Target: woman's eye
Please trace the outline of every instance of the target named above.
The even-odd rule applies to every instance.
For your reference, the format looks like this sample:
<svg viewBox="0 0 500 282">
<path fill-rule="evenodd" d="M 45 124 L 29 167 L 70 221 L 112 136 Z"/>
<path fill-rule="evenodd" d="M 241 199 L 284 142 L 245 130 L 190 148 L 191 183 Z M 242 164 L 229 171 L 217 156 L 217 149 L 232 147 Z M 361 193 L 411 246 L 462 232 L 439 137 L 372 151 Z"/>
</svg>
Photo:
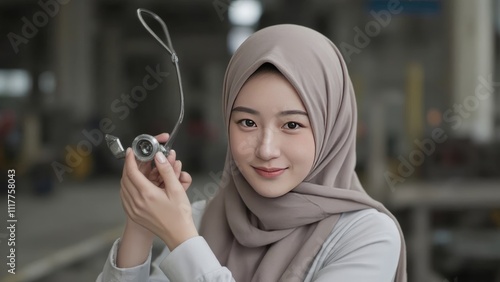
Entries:
<svg viewBox="0 0 500 282">
<path fill-rule="evenodd" d="M 297 129 L 301 127 L 302 126 L 298 123 L 294 122 L 289 122 L 285 124 L 285 127 L 287 127 L 287 129 Z"/>
<path fill-rule="evenodd" d="M 241 121 L 237 122 L 245 127 L 251 127 L 255 126 L 255 122 L 251 121 L 253 120 L 246 119 L 242 119 L 244 120 L 239 120 Z"/>
</svg>

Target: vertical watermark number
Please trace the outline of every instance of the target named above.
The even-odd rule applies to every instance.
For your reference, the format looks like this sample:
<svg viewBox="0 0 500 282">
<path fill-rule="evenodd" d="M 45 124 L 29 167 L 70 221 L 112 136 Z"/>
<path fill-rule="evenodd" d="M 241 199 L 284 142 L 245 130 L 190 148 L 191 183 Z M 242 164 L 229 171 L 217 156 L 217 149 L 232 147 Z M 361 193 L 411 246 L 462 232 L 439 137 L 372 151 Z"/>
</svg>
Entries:
<svg viewBox="0 0 500 282">
<path fill-rule="evenodd" d="M 16 189 L 16 179 L 15 181 L 16 172 L 13 168 L 7 171 L 8 180 L 7 181 L 8 192 L 7 205 L 7 211 L 8 215 L 7 220 L 7 229 L 9 234 L 8 236 L 7 245 L 10 247 L 8 251 L 7 260 L 8 272 L 15 275 L 16 267 L 16 225 L 17 221 L 16 216 L 16 203 L 15 199 Z"/>
</svg>

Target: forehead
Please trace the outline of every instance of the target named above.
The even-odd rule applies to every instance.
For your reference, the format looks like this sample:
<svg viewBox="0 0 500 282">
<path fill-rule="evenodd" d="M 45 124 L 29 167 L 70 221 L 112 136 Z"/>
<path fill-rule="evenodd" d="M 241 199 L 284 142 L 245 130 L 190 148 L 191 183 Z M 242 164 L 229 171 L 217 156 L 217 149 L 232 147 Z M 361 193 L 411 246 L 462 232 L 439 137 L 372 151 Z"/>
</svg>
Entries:
<svg viewBox="0 0 500 282">
<path fill-rule="evenodd" d="M 252 75 L 245 83 L 238 94 L 233 107 L 244 106 L 260 108 L 269 110 L 273 109 L 277 111 L 288 109 L 293 109 L 306 111 L 303 102 L 295 89 L 285 77 L 278 71 L 266 71 L 260 71 Z"/>
</svg>

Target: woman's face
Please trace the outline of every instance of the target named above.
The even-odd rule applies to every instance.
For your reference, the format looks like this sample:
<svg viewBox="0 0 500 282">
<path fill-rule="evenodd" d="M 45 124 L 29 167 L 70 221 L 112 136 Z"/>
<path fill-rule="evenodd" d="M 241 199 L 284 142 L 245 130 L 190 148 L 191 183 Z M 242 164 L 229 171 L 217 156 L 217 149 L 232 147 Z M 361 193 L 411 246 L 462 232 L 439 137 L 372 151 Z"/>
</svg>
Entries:
<svg viewBox="0 0 500 282">
<path fill-rule="evenodd" d="M 240 91 L 234 104 L 231 115 L 229 129 L 229 141 L 232 154 L 238 168 L 248 182 L 256 192 L 263 196 L 272 198 L 282 196 L 294 188 L 305 179 L 312 167 L 315 154 L 315 146 L 313 134 L 307 112 L 297 92 L 284 76 L 278 72 L 272 71 L 261 71 L 250 77 Z"/>
</svg>

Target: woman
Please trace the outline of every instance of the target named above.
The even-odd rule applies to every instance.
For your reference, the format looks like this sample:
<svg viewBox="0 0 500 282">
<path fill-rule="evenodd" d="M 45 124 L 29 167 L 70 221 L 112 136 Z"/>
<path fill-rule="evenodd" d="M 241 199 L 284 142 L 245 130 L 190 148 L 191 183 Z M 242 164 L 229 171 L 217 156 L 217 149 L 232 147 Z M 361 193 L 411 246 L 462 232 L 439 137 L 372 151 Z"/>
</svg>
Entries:
<svg viewBox="0 0 500 282">
<path fill-rule="evenodd" d="M 227 68 L 223 90 L 223 108 L 229 143 L 221 189 L 208 203 L 196 203 L 191 207 L 185 192 L 191 181 L 189 174 L 181 171 L 181 165 L 171 153 L 167 162 L 161 154 L 156 157 L 156 170 L 150 171 L 147 165 L 137 164 L 129 148 L 122 179 L 121 197 L 128 220 L 122 239 L 114 244 L 110 257 L 97 281 L 399 281 L 406 281 L 406 256 L 403 236 L 396 220 L 384 207 L 366 194 L 355 173 L 355 146 L 357 118 L 355 96 L 345 63 L 334 44 L 318 32 L 297 25 L 277 25 L 260 30 L 247 39 L 235 53 Z M 155 234 L 168 246 L 151 268 L 150 248 Z M 163 143 L 169 136 L 163 135 L 158 137 Z M 195 224 L 203 214 L 200 227 Z"/>
</svg>

